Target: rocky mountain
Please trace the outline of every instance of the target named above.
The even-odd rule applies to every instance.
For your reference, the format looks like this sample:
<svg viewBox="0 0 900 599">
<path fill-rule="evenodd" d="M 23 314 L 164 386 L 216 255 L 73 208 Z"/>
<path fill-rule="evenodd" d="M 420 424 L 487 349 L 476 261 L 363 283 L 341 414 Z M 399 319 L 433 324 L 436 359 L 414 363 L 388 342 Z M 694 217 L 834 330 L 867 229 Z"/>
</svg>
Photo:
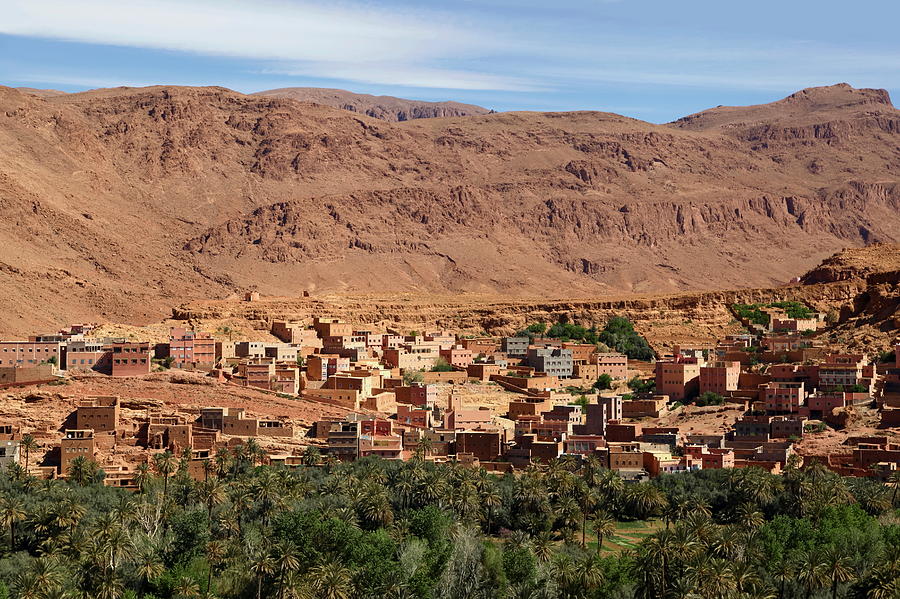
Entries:
<svg viewBox="0 0 900 599">
<path fill-rule="evenodd" d="M 744 109 L 715 109 L 666 125 L 655 125 L 604 112 L 507 113 L 389 122 L 325 106 L 216 88 L 120 88 L 43 97 L 0 86 L 0 331 L 20 333 L 76 320 L 156 320 L 177 303 L 200 297 L 223 297 L 254 285 L 265 294 L 290 296 L 336 292 L 476 293 L 507 297 L 569 298 L 768 286 L 791 280 L 841 248 L 900 241 L 900 115 L 883 92 L 839 86 L 806 90 L 774 104 Z"/>
<path fill-rule="evenodd" d="M 487 114 L 492 111 L 479 106 L 450 101 L 438 102 L 417 101 L 387 96 L 379 96 L 355 93 L 338 89 L 291 87 L 256 92 L 254 95 L 288 99 L 319 104 L 363 114 L 371 117 L 393 122 L 399 122 L 423 118 L 456 117 Z"/>
</svg>

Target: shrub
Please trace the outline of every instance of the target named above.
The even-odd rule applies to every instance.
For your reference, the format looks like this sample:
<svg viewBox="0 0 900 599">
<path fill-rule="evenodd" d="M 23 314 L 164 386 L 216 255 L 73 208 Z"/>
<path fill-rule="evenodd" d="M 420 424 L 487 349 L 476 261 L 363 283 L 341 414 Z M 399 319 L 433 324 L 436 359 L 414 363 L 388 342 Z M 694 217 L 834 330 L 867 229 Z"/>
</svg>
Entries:
<svg viewBox="0 0 900 599">
<path fill-rule="evenodd" d="M 431 370 L 433 372 L 449 372 L 453 371 L 453 367 L 449 364 L 445 358 L 440 357 L 435 360 L 435 362 Z"/>
<path fill-rule="evenodd" d="M 600 390 L 612 389 L 613 385 L 613 378 L 609 374 L 603 373 L 605 374 L 601 374 L 593 385 L 593 388 Z"/>
<path fill-rule="evenodd" d="M 723 405 L 725 403 L 725 399 L 723 396 L 713 392 L 707 391 L 702 394 L 697 398 L 696 403 L 697 406 Z"/>
</svg>

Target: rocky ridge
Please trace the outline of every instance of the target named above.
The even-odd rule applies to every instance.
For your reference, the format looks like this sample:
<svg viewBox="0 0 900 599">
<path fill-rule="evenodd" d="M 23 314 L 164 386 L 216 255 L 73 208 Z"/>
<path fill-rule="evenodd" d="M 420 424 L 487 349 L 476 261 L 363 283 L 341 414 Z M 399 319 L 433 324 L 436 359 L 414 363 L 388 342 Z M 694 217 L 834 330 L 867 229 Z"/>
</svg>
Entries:
<svg viewBox="0 0 900 599">
<path fill-rule="evenodd" d="M 835 86 L 802 91 L 798 96 L 738 114 L 715 109 L 669 125 L 654 125 L 603 112 L 507 113 L 389 122 L 298 100 L 239 94 L 222 88 L 121 88 L 43 97 L 0 86 L 0 315 L 3 334 L 21 334 L 78 320 L 155 322 L 174 305 L 193 298 L 226 297 L 252 285 L 272 297 L 344 293 L 479 294 L 484 297 L 616 297 L 740 287 L 763 288 L 792 279 L 840 248 L 900 240 L 900 210 L 898 114 L 882 91 Z"/>
</svg>

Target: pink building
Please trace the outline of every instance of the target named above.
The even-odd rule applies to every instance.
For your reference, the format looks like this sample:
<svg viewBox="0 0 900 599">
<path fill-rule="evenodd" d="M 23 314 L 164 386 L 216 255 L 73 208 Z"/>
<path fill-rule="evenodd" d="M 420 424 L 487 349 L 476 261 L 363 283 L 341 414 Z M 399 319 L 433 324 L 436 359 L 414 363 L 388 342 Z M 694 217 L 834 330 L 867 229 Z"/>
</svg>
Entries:
<svg viewBox="0 0 900 599">
<path fill-rule="evenodd" d="M 440 349 L 439 354 L 450 364 L 456 367 L 467 368 L 473 361 L 473 356 L 472 351 L 461 346 L 457 345 L 447 349 Z"/>
<path fill-rule="evenodd" d="M 656 366 L 656 393 L 668 395 L 671 401 L 683 401 L 696 395 L 699 390 L 700 366 L 696 358 L 686 358 L 679 356 L 669 361 L 657 361 Z"/>
<path fill-rule="evenodd" d="M 772 413 L 796 413 L 804 403 L 806 398 L 806 392 L 804 383 L 771 382 L 760 386 L 760 399 L 764 402 L 766 411 Z"/>
<path fill-rule="evenodd" d="M 734 361 L 716 361 L 700 368 L 700 380 L 699 387 L 700 393 L 710 392 L 724 395 L 728 392 L 737 390 L 741 370 L 741 366 L 740 362 Z"/>
<path fill-rule="evenodd" d="M 734 451 L 730 449 L 710 448 L 704 445 L 689 445 L 684 446 L 684 455 L 689 456 L 696 460 L 700 460 L 702 464 L 702 469 L 733 468 L 735 463 L 735 458 Z"/>
</svg>

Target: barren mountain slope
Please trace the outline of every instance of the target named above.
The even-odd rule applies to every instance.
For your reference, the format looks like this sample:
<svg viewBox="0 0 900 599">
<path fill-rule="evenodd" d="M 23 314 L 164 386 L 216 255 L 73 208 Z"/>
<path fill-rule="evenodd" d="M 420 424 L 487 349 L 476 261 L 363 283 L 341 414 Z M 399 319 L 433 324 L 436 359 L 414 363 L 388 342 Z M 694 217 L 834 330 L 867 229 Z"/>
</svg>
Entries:
<svg viewBox="0 0 900 599">
<path fill-rule="evenodd" d="M 450 101 L 434 102 L 411 100 L 387 96 L 376 96 L 368 94 L 360 94 L 338 89 L 291 87 L 262 91 L 251 94 L 269 97 L 291 99 L 303 102 L 310 102 L 359 113 L 372 117 L 388 121 L 396 122 L 422 118 L 453 117 L 488 114 L 489 110 L 479 106 Z"/>
<path fill-rule="evenodd" d="M 717 127 L 700 132 L 677 126 L 658 126 L 606 113 L 511 113 L 391 123 L 323 106 L 264 96 L 247 96 L 219 88 L 119 88 L 41 98 L 5 87 L 0 93 L 0 332 L 19 333 L 76 319 L 155 321 L 172 305 L 191 298 L 222 297 L 253 284 L 273 296 L 340 291 L 442 293 L 465 291 L 523 297 L 571 297 L 768 285 L 797 276 L 839 248 L 877 241 L 900 241 L 900 189 L 898 185 L 900 113 L 889 105 L 857 102 L 873 93 L 839 86 L 805 92 L 823 99 L 807 105 L 796 127 L 789 127 L 776 115 L 764 142 Z"/>
</svg>

